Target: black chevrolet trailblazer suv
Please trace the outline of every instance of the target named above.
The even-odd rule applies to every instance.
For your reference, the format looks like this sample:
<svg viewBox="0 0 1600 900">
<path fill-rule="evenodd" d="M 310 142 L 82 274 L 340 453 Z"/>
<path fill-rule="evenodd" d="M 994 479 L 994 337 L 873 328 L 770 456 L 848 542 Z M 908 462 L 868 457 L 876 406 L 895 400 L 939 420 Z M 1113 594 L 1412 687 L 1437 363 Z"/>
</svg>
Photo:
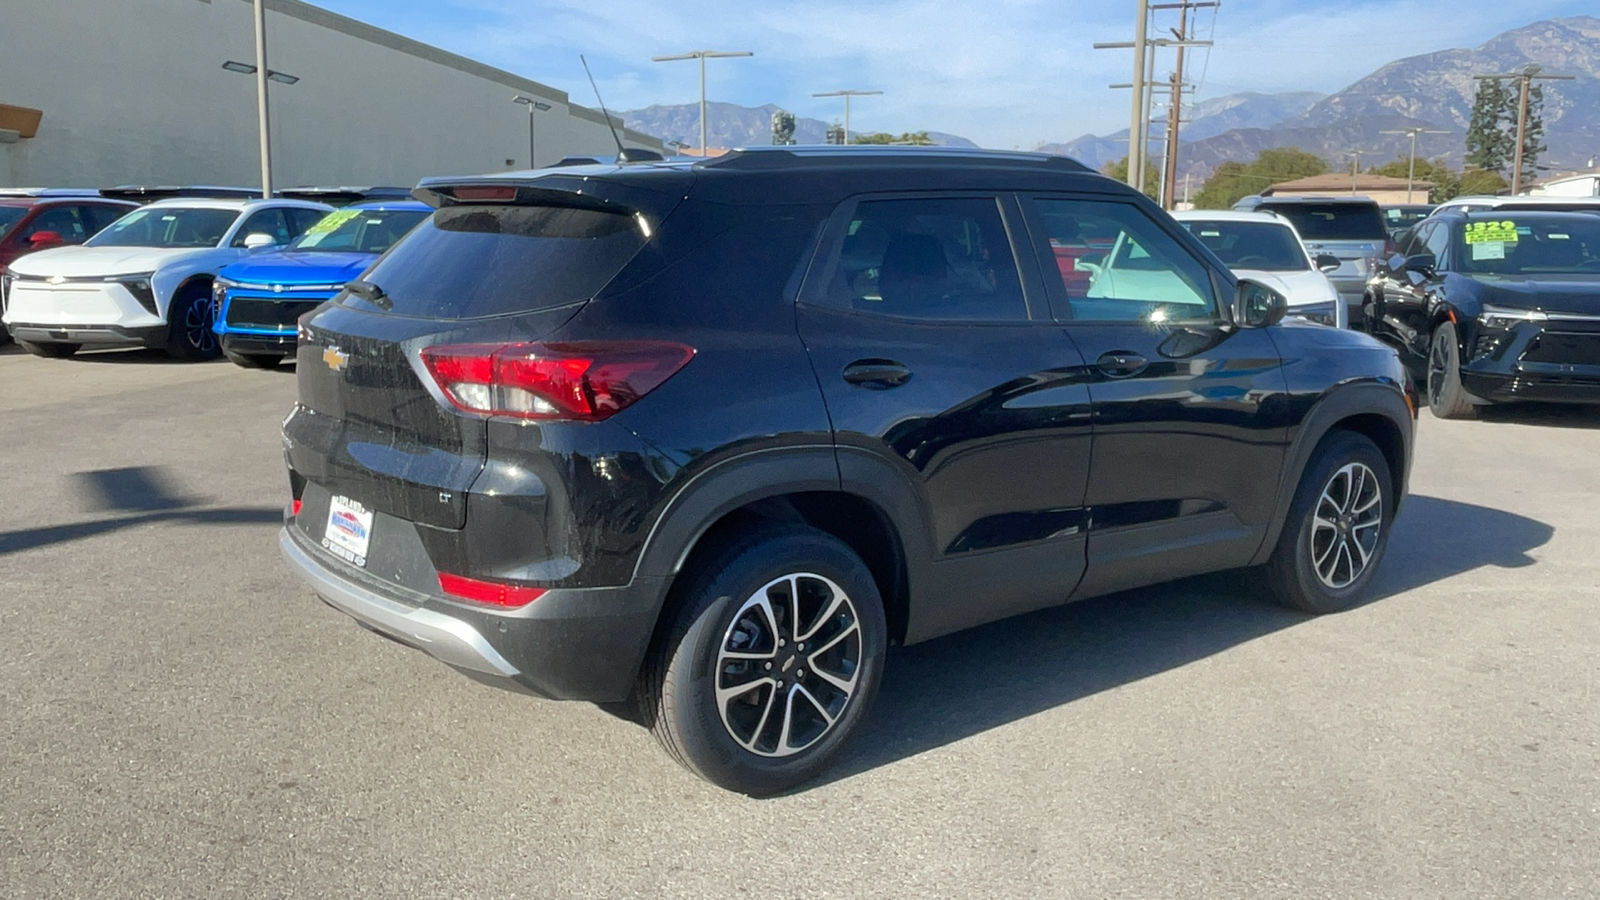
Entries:
<svg viewBox="0 0 1600 900">
<path fill-rule="evenodd" d="M 784 791 L 820 773 L 861 727 L 881 676 L 886 650 L 1032 610 L 1209 571 L 1253 567 L 1282 603 L 1319 613 L 1356 603 L 1382 556 L 1411 466 L 1415 397 L 1395 351 L 1362 334 L 1283 319 L 1284 298 L 1235 277 L 1198 242 L 1140 194 L 1062 157 L 938 149 L 776 148 L 733 152 L 714 160 L 633 162 L 425 182 L 415 192 L 437 210 L 340 295 L 300 320 L 297 403 L 282 429 L 293 497 L 280 548 L 322 599 L 369 628 L 480 679 L 552 698 L 634 702 L 671 756 L 714 784 L 755 795 Z"/>
</svg>

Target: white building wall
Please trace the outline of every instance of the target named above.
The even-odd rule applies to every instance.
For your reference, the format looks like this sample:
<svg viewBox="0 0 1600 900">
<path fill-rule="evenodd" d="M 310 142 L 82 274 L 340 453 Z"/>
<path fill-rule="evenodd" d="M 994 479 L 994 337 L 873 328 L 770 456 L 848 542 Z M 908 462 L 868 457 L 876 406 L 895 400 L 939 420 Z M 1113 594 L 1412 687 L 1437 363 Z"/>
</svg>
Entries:
<svg viewBox="0 0 1600 900">
<path fill-rule="evenodd" d="M 1586 174 L 1546 182 L 1533 188 L 1525 193 L 1536 196 L 1591 197 L 1600 196 L 1600 174 Z"/>
<path fill-rule="evenodd" d="M 0 186 L 98 187 L 114 184 L 260 184 L 254 77 L 221 69 L 224 60 L 254 63 L 253 16 L 249 0 L 21 0 L 7 3 L 0 32 L 0 103 L 44 110 L 38 136 L 0 144 Z M 568 102 L 566 93 L 292 0 L 268 0 L 269 67 L 301 78 L 297 85 L 270 84 L 275 187 L 308 184 L 413 184 L 424 176 L 494 172 L 529 166 L 527 108 L 511 102 L 514 94 L 536 96 L 553 109 L 535 114 L 538 162 L 546 165 L 568 154 L 615 154 L 615 145 L 600 113 Z M 659 139 L 624 131 L 625 145 L 661 150 Z"/>
</svg>

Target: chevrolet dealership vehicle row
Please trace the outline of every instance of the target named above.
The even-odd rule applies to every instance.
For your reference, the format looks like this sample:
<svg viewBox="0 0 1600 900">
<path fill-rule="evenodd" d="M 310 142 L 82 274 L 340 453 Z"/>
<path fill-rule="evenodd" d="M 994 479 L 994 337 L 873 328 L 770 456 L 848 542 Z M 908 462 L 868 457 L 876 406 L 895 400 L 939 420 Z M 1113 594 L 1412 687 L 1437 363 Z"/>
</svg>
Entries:
<svg viewBox="0 0 1600 900">
<path fill-rule="evenodd" d="M 1138 193 L 1059 156 L 935 148 L 742 149 L 712 160 L 627 160 L 421 183 L 413 200 L 397 189 L 308 189 L 263 200 L 192 188 L 132 209 L 110 198 L 33 193 L 14 205 L 81 202 L 74 222 L 127 209 L 106 229 L 11 259 L 1 287 L 8 332 L 35 355 L 66 357 L 85 347 L 144 346 L 261 369 L 296 360 L 299 397 L 282 428 L 291 491 L 280 550 L 322 599 L 362 624 L 479 680 L 550 698 L 631 703 L 671 757 L 715 785 L 758 796 L 787 791 L 826 770 L 860 729 L 878 686 L 885 650 L 1031 610 L 1206 572 L 1239 568 L 1279 603 L 1315 613 L 1354 605 L 1382 561 L 1406 489 L 1419 396 L 1441 418 L 1510 400 L 1600 401 L 1600 213 L 1499 206 L 1383 210 L 1362 198 L 1247 198 L 1233 211 L 1163 212 Z"/>
</svg>

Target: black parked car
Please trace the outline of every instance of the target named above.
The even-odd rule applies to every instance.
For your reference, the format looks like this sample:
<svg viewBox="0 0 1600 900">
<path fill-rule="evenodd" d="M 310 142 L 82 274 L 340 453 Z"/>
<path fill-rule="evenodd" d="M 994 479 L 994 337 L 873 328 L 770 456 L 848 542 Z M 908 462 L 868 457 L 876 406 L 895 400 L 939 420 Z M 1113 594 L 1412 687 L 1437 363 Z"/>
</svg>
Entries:
<svg viewBox="0 0 1600 900">
<path fill-rule="evenodd" d="M 1480 404 L 1509 401 L 1600 402 L 1600 217 L 1588 212 L 1496 211 L 1466 213 L 1449 210 L 1424 221 L 1402 237 L 1399 253 L 1380 268 L 1363 310 L 1370 330 L 1409 353 L 1416 363 L 1427 365 L 1427 400 L 1433 413 L 1444 418 L 1470 417 Z"/>
<path fill-rule="evenodd" d="M 1059 157 L 945 150 L 774 147 L 705 160 L 605 165 L 426 183 L 418 191 L 439 209 L 337 298 L 301 319 L 298 402 L 283 428 L 293 501 L 280 545 L 324 600 L 371 628 L 481 679 L 556 698 L 638 702 L 642 716 L 674 758 L 717 785 L 759 795 L 786 789 L 822 771 L 864 720 L 890 643 L 911 643 L 1018 613 L 1207 571 L 1257 566 L 1282 602 L 1317 613 L 1351 606 L 1374 574 L 1407 482 L 1414 422 L 1406 375 L 1395 352 L 1364 335 L 1306 324 L 1278 326 L 1284 298 L 1233 277 L 1201 244 L 1137 192 Z M 1111 235 L 1127 265 L 1069 286 L 1050 245 L 1070 234 Z"/>
</svg>

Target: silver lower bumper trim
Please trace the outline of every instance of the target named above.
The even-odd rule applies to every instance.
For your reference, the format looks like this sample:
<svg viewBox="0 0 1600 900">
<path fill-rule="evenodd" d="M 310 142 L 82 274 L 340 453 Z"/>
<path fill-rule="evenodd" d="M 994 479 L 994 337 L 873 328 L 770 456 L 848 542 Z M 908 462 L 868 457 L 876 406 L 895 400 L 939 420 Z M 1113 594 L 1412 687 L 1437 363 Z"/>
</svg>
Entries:
<svg viewBox="0 0 1600 900">
<path fill-rule="evenodd" d="M 280 551 L 321 598 L 335 608 L 377 631 L 419 649 L 440 661 L 456 667 L 495 676 L 510 677 L 519 674 L 473 627 L 462 621 L 428 609 L 408 606 L 391 600 L 341 578 L 301 549 L 287 526 L 280 531 Z"/>
</svg>

